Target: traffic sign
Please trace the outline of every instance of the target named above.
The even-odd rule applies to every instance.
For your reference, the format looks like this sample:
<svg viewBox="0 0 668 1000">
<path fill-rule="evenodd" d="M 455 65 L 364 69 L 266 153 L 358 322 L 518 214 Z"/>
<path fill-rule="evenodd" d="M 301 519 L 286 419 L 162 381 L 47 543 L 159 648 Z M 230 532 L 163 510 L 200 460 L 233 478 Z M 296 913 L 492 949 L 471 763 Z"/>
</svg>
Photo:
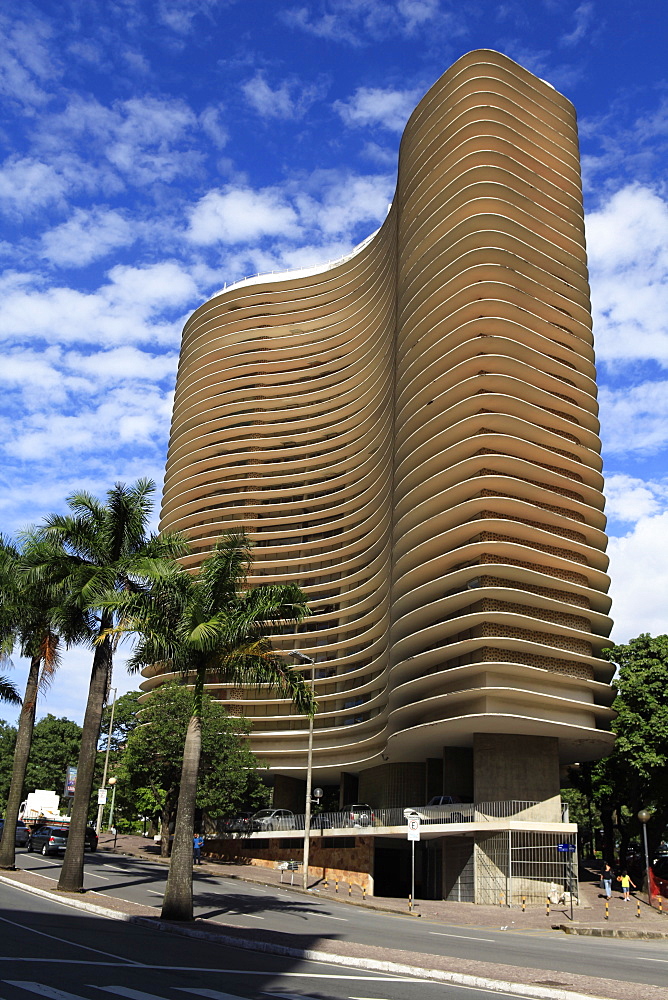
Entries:
<svg viewBox="0 0 668 1000">
<path fill-rule="evenodd" d="M 574 853 L 576 849 L 575 845 L 568 843 L 561 843 L 557 845 L 557 850 L 562 853 Z"/>
<path fill-rule="evenodd" d="M 408 841 L 420 841 L 420 816 L 412 816 L 407 819 L 408 831 Z"/>
</svg>

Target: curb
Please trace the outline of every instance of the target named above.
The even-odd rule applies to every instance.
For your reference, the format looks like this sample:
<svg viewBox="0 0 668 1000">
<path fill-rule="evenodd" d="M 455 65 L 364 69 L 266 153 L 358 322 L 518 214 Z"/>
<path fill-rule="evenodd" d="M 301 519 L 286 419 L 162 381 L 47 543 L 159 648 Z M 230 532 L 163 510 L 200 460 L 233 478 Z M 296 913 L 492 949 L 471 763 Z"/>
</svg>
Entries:
<svg viewBox="0 0 668 1000">
<path fill-rule="evenodd" d="M 607 938 L 634 939 L 645 940 L 668 939 L 668 933 L 659 931 L 641 930 L 590 927 L 567 924 L 555 925 L 555 927 L 567 934 L 585 936 Z"/>
<path fill-rule="evenodd" d="M 308 961 L 321 962 L 372 971 L 399 974 L 421 979 L 481 989 L 487 989 L 537 1000 L 606 1000 L 600 995 L 584 994 L 564 989 L 555 989 L 522 984 L 482 977 L 429 969 L 392 962 L 338 955 L 333 953 L 299 948 L 241 938 L 223 933 L 213 933 L 203 926 L 192 927 L 139 915 L 129 914 L 24 884 L 0 874 L 0 883 L 100 916 L 153 928 L 165 932 L 231 946 L 246 950 L 295 958 Z M 205 923 L 197 917 L 195 924 Z"/>
</svg>

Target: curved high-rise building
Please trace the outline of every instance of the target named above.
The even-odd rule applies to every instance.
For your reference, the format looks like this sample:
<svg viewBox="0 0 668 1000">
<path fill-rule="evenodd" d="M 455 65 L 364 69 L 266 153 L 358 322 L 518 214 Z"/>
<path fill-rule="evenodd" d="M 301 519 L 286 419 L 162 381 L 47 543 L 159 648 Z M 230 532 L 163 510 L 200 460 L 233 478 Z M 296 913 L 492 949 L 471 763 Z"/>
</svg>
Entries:
<svg viewBox="0 0 668 1000">
<path fill-rule="evenodd" d="M 386 806 L 447 790 L 478 799 L 549 799 L 558 793 L 559 763 L 599 758 L 610 746 L 611 666 L 600 658 L 609 628 L 601 465 L 576 121 L 573 106 L 553 88 L 499 53 L 476 50 L 457 61 L 422 99 L 408 123 L 401 144 L 396 197 L 381 228 L 347 257 L 319 268 L 246 279 L 226 288 L 195 311 L 184 329 L 162 510 L 162 528 L 184 530 L 192 540 L 194 568 L 225 529 L 243 524 L 255 544 L 251 583 L 296 580 L 309 596 L 313 615 L 282 647 L 300 650 L 315 661 L 316 714 L 313 769 L 320 783 L 342 783 L 350 793 Z M 252 746 L 278 776 L 303 777 L 307 724 L 287 703 L 261 690 L 236 689 L 211 681 L 211 694 L 252 721 Z M 147 691 L 168 676 L 156 671 L 143 682 Z"/>
</svg>

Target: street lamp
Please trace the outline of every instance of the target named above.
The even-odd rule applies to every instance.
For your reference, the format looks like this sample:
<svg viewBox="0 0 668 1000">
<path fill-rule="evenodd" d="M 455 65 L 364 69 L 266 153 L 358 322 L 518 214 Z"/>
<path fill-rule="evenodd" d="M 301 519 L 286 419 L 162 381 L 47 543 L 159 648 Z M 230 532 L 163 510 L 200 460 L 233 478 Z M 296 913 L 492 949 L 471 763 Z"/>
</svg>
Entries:
<svg viewBox="0 0 668 1000">
<path fill-rule="evenodd" d="M 308 890 L 308 874 L 310 843 L 312 789 L 312 761 L 313 739 L 313 714 L 309 714 L 306 787 L 303 855 L 303 889 Z M 313 659 L 297 650 L 291 650 L 290 655 L 294 656 L 300 664 L 311 664 L 311 694 L 314 694 L 314 680 L 315 668 Z"/>
<path fill-rule="evenodd" d="M 108 734 L 102 783 L 100 791 L 104 791 L 107 783 L 107 777 L 109 758 L 114 717 L 117 688 L 111 689 L 114 695 L 111 708 L 111 714 Z M 98 811 L 95 828 L 97 836 L 99 837 L 101 829 L 105 802 L 103 800 L 106 796 L 99 796 L 99 800 Z"/>
<path fill-rule="evenodd" d="M 648 851 L 647 830 L 647 824 L 651 817 L 651 812 L 643 807 L 637 814 L 638 819 L 642 825 L 644 840 L 644 847 L 646 867 L 647 889 L 649 906 L 653 904 L 652 903 L 649 857 Z"/>
<path fill-rule="evenodd" d="M 109 830 L 111 831 L 113 828 L 113 819 L 115 800 L 117 777 L 111 777 L 108 782 L 111 787 L 112 785 L 112 795 L 110 811 L 109 820 Z"/>
</svg>

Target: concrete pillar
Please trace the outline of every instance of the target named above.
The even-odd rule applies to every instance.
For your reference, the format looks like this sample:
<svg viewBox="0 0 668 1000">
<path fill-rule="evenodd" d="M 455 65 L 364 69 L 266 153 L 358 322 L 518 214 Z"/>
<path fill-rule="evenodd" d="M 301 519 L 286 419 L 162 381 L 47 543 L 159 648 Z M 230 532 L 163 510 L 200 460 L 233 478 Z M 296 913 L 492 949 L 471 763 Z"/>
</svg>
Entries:
<svg viewBox="0 0 668 1000">
<path fill-rule="evenodd" d="M 443 777 L 442 794 L 447 794 L 455 796 L 465 801 L 474 799 L 473 762 L 473 750 L 467 747 L 451 746 L 443 746 Z"/>
<path fill-rule="evenodd" d="M 433 797 L 444 793 L 443 782 L 443 760 L 439 758 L 428 758 L 426 762 L 426 784 L 424 802 L 426 803 Z"/>
<path fill-rule="evenodd" d="M 560 795 L 558 739 L 551 737 L 505 734 L 476 733 L 473 738 L 474 796 L 476 803 L 512 800 L 529 800 L 541 803 L 531 814 L 536 820 L 560 822 Z"/>
<path fill-rule="evenodd" d="M 289 809 L 298 814 L 303 814 L 305 807 L 306 781 L 290 776 L 276 774 L 274 780 L 273 798 L 272 803 L 274 807 Z"/>
<path fill-rule="evenodd" d="M 339 804 L 340 809 L 347 804 L 359 801 L 358 794 L 358 776 L 349 772 L 342 771 L 340 775 Z"/>
<path fill-rule="evenodd" d="M 384 764 L 361 772 L 359 779 L 359 801 L 369 803 L 372 807 L 381 808 L 414 806 L 424 804 L 423 799 L 425 788 L 426 764 L 421 762 L 398 762 Z"/>
</svg>

